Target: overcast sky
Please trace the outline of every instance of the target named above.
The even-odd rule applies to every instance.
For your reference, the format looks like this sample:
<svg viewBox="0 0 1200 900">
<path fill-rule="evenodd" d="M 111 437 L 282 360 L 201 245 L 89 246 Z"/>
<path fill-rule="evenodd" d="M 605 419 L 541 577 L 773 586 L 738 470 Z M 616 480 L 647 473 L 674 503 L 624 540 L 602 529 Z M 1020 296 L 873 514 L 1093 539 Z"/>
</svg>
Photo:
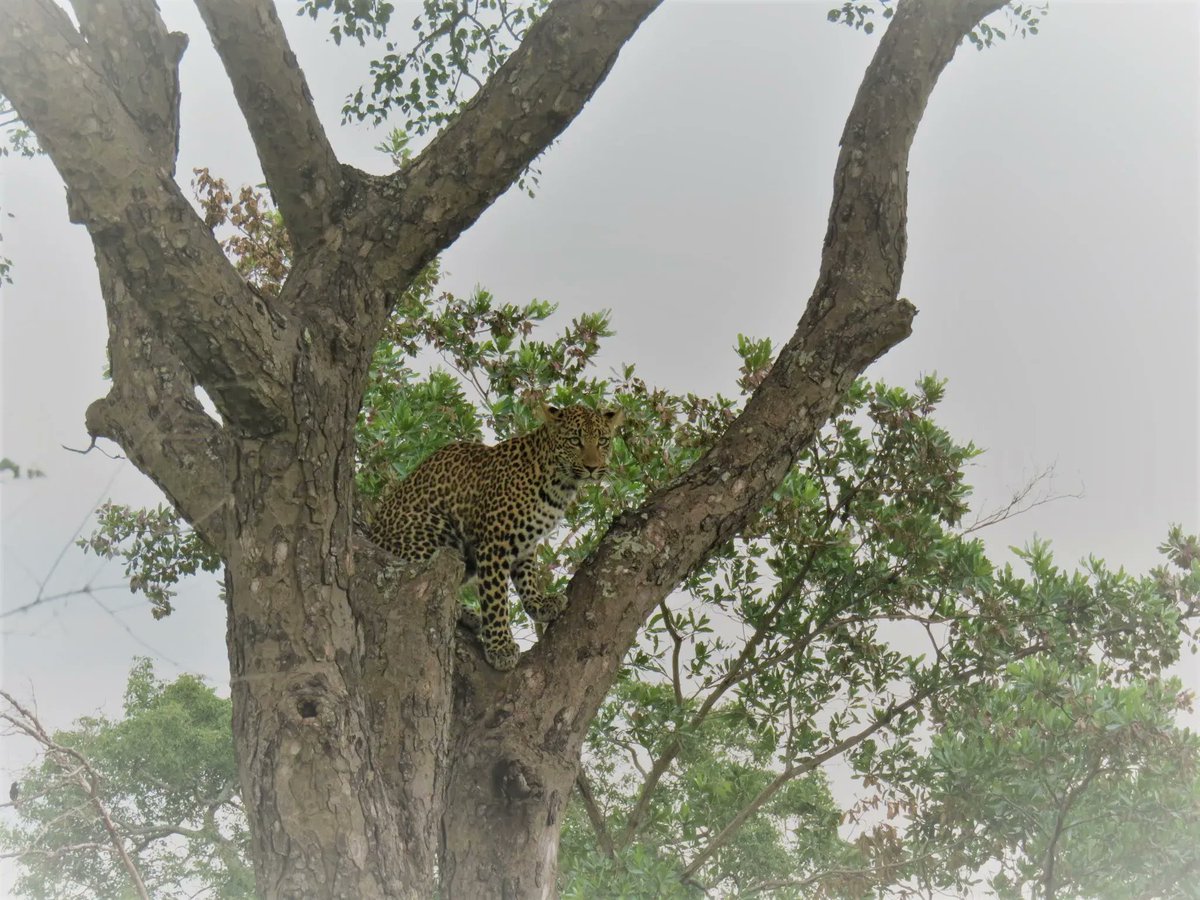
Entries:
<svg viewBox="0 0 1200 900">
<path fill-rule="evenodd" d="M 934 369 L 951 381 L 939 420 L 956 436 L 988 450 L 970 472 L 980 509 L 996 507 L 1032 474 L 1053 464 L 1056 490 L 1084 495 L 1044 506 L 985 534 L 995 560 L 1036 534 L 1051 540 L 1064 567 L 1091 553 L 1137 572 L 1154 565 L 1169 522 L 1198 529 L 1198 422 L 1198 16 L 1196 4 L 1054 4 L 1039 36 L 979 52 L 965 46 L 944 73 L 919 131 L 911 158 L 908 261 L 902 291 L 920 310 L 912 337 L 874 366 L 869 375 L 903 385 Z M 635 362 L 648 383 L 697 392 L 732 391 L 738 365 L 732 347 L 739 332 L 783 342 L 791 333 L 815 281 L 841 127 L 876 39 L 825 23 L 825 3 L 675 3 L 655 13 L 632 40 L 599 93 L 542 162 L 538 197 L 508 193 L 445 255 L 451 289 L 485 285 L 503 301 L 552 300 L 561 306 L 554 329 L 582 311 L 611 308 L 616 328 L 601 365 Z M 66 547 L 98 499 L 154 505 L 158 492 L 130 464 L 61 450 L 86 446 L 85 406 L 105 392 L 103 311 L 88 237 L 67 221 L 61 181 L 45 158 L 3 161 L 1 249 L 17 266 L 2 301 L 2 456 L 46 470 L 47 478 L 1 486 L 4 607 L 77 588 L 120 584 L 120 571 Z M 21 696 L 34 692 L 43 716 L 56 727 L 98 709 L 117 713 L 132 656 L 151 655 L 165 677 L 197 671 L 223 687 L 227 677 L 223 611 L 212 575 L 184 588 L 173 616 L 155 623 L 145 602 L 121 589 L 55 602 L 3 620 L 3 681 Z M 190 3 L 159 0 L 170 25 L 192 35 L 184 60 L 180 179 L 202 165 L 235 184 L 261 181 L 254 153 L 222 70 Z M 365 53 L 333 46 L 323 25 L 287 15 L 289 35 L 342 160 L 377 172 L 388 168 L 371 127 L 338 125 L 341 102 L 363 80 Z M 1193 657 L 1180 670 L 1194 687 L 1200 685 Z M 413 18 L 402 3 L 398 23 Z"/>
</svg>

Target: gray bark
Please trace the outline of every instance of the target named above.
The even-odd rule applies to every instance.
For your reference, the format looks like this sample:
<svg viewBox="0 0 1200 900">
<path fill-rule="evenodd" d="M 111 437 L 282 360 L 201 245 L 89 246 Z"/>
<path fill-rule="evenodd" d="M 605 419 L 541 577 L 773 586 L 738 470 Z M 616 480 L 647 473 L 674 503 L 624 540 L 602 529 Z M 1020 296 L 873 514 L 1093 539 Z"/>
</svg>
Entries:
<svg viewBox="0 0 1200 900">
<path fill-rule="evenodd" d="M 855 376 L 909 333 L 914 308 L 897 296 L 904 259 L 908 151 L 933 85 L 965 33 L 1000 1 L 909 0 L 899 6 L 863 82 L 844 132 L 820 276 L 797 329 L 743 413 L 689 473 L 619 519 L 570 583 L 570 608 L 511 674 L 496 673 L 454 625 L 459 563 L 443 556 L 421 571 L 409 571 L 353 533 L 354 426 L 372 353 L 395 299 L 422 267 L 466 229 L 578 113 L 654 3 L 637 0 L 556 0 L 495 78 L 427 150 L 389 178 L 372 178 L 338 163 L 316 118 L 305 83 L 269 3 L 198 0 L 299 253 L 281 295 L 267 303 L 244 285 L 173 181 L 179 102 L 176 65 L 185 40 L 167 33 L 151 0 L 76 1 L 80 32 L 50 0 L 6 0 L 0 6 L 0 89 L 39 138 L 67 184 L 72 214 L 93 236 L 109 322 L 113 387 L 87 411 L 88 430 L 117 441 L 225 559 L 235 742 L 263 897 L 477 896 L 536 897 L 554 894 L 558 832 L 587 728 L 648 613 L 706 555 L 733 535 L 776 486 Z M 198 383 L 214 398 L 224 425 L 205 416 L 192 393 Z"/>
</svg>

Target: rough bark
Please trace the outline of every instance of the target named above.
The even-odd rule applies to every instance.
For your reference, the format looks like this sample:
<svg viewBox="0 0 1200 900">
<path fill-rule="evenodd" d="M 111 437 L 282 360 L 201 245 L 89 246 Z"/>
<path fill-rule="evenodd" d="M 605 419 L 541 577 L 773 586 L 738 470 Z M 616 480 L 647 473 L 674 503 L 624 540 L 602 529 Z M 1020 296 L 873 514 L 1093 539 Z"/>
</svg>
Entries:
<svg viewBox="0 0 1200 900">
<path fill-rule="evenodd" d="M 457 237 L 571 121 L 604 78 L 621 47 L 657 3 L 643 0 L 556 0 L 496 76 L 427 150 L 390 178 L 374 178 L 339 165 L 314 113 L 306 85 L 269 3 L 198 0 L 299 253 L 282 294 L 268 304 L 246 288 L 173 182 L 182 37 L 167 33 L 151 0 L 76 0 L 79 32 L 50 0 L 0 2 L 0 89 L 35 132 L 67 183 L 71 211 L 93 236 L 109 318 L 113 388 L 87 411 L 90 432 L 115 439 L 225 559 L 235 740 L 260 892 L 265 897 L 397 897 L 551 896 L 554 889 L 558 832 L 588 726 L 647 615 L 687 572 L 733 534 L 770 494 L 855 376 L 909 332 L 914 309 L 897 295 L 904 261 L 907 153 L 934 83 L 965 33 L 1000 1 L 908 0 L 899 6 L 863 82 L 844 132 L 820 277 L 797 329 L 743 414 L 685 476 L 618 520 L 570 585 L 570 608 L 511 674 L 493 672 L 469 638 L 455 639 L 457 561 L 443 556 L 421 571 L 408 571 L 353 534 L 354 427 L 372 350 L 396 297 L 423 266 Z M 198 383 L 213 397 L 224 423 L 205 416 L 193 394 Z"/>
<path fill-rule="evenodd" d="M 442 885 L 448 897 L 501 897 L 507 900 L 553 896 L 557 871 L 557 847 L 562 815 L 577 776 L 578 755 L 564 739 L 555 739 L 545 728 L 547 712 L 559 726 L 557 733 L 565 739 L 572 711 L 564 709 L 546 710 L 538 702 L 556 676 L 545 669 L 520 665 L 515 675 L 496 673 L 476 653 L 460 659 L 455 697 L 454 736 L 445 816 Z"/>
</svg>

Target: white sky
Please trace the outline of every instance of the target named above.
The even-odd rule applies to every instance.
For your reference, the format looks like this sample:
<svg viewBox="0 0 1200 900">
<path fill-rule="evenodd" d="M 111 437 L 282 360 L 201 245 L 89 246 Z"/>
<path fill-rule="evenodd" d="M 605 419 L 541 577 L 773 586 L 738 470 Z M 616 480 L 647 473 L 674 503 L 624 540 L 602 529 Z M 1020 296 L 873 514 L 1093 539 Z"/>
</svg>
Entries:
<svg viewBox="0 0 1200 900">
<path fill-rule="evenodd" d="M 971 474 L 981 508 L 995 507 L 1036 470 L 1056 465 L 1055 489 L 1085 496 L 1045 506 L 985 534 L 995 560 L 1036 533 L 1051 540 L 1064 567 L 1090 553 L 1139 572 L 1159 562 L 1155 549 L 1172 521 L 1199 529 L 1198 506 L 1198 97 L 1197 4 L 1054 4 L 1038 38 L 1010 41 L 982 54 L 966 46 L 942 75 L 910 159 L 909 259 L 902 292 L 920 308 L 914 335 L 868 373 L 902 385 L 933 369 L 951 380 L 940 420 L 957 437 L 988 449 Z M 634 362 L 649 383 L 702 393 L 734 388 L 736 333 L 787 339 L 813 286 L 827 216 L 838 136 L 876 39 L 825 23 L 826 3 L 693 3 L 674 1 L 648 19 L 594 99 L 543 162 L 538 198 L 507 194 L 445 256 L 452 290 L 483 284 L 507 302 L 538 297 L 560 303 L 559 328 L 581 311 L 610 308 L 618 335 L 609 342 L 603 366 Z M 97 499 L 156 504 L 157 490 L 129 464 L 62 451 L 88 445 L 82 417 L 88 403 L 105 392 L 103 310 L 86 232 L 67 222 L 62 186 L 45 158 L 2 162 L 3 253 L 16 261 L 15 284 L 3 288 L 0 454 L 47 471 L 46 479 L 2 486 L 3 606 L 12 608 L 45 594 L 120 582 L 120 571 L 70 549 L 54 562 Z M 144 602 L 121 589 L 52 603 L 2 621 L 4 683 L 19 694 L 34 692 L 45 720 L 57 727 L 98 708 L 117 713 L 132 656 L 151 654 L 165 678 L 189 670 L 225 683 L 224 618 L 213 575 L 183 589 L 174 616 L 156 623 Z M 183 67 L 181 179 L 202 164 L 234 184 L 262 180 L 225 76 L 189 3 L 160 0 L 169 24 L 192 34 Z M 381 172 L 387 161 L 371 149 L 382 133 L 338 124 L 342 99 L 364 79 L 366 54 L 333 46 L 321 24 L 285 16 L 295 49 L 342 160 Z M 1200 685 L 1194 657 L 1180 671 L 1194 688 Z"/>
</svg>

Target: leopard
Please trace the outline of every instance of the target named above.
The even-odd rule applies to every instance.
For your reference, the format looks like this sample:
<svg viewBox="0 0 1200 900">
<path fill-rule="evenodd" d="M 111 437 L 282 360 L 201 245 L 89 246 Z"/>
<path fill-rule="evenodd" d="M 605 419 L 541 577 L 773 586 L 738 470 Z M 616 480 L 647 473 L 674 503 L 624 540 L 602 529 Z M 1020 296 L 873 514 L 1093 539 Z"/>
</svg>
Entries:
<svg viewBox="0 0 1200 900">
<path fill-rule="evenodd" d="M 582 486 L 600 481 L 607 472 L 614 435 L 625 419 L 621 407 L 597 411 L 583 405 L 565 406 L 541 405 L 539 427 L 494 445 L 472 442 L 452 443 L 434 451 L 405 478 L 386 486 L 367 526 L 374 543 L 405 561 L 415 563 L 429 560 L 440 548 L 453 548 L 464 558 L 465 582 L 476 586 L 480 608 L 477 615 L 463 606 L 459 620 L 477 633 L 487 663 L 504 673 L 516 667 L 520 654 L 510 627 L 508 584 L 510 580 L 525 611 L 536 624 L 552 623 L 566 608 L 566 595 L 547 593 L 540 585 L 547 580 L 535 562 L 536 547 L 558 526 Z"/>
</svg>

